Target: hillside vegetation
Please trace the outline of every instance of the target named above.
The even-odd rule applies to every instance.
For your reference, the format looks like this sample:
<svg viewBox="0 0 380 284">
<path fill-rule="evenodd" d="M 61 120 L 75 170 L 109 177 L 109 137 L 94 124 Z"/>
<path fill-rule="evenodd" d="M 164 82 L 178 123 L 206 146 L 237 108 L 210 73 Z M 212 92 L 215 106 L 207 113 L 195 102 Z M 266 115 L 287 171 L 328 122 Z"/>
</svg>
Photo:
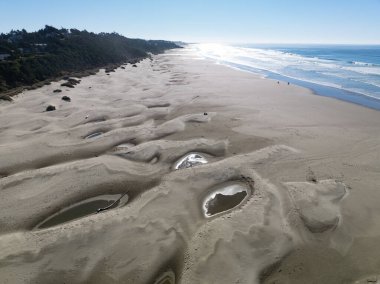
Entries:
<svg viewBox="0 0 380 284">
<path fill-rule="evenodd" d="M 45 28 L 38 31 L 29 33 L 24 30 L 18 31 L 12 31 L 6 34 L 0 34 L 0 92 L 19 87 L 31 85 L 73 72 L 78 72 L 110 65 L 120 64 L 129 62 L 133 63 L 141 59 L 148 57 L 150 53 L 157 54 L 169 49 L 179 47 L 173 42 L 158 40 L 147 40 L 127 38 L 117 33 L 95 33 L 73 29 L 59 29 L 49 26 L 45 26 Z"/>
</svg>

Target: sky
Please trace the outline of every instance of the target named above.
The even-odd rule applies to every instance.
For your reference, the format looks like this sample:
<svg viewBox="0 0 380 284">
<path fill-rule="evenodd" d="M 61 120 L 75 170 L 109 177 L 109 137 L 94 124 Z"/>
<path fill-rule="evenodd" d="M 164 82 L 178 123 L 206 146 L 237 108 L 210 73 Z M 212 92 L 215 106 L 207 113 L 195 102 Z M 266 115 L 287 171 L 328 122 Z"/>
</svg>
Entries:
<svg viewBox="0 0 380 284">
<path fill-rule="evenodd" d="M 244 43 L 289 43 L 354 44 L 380 44 L 380 0 L 194 0 L 32 0 L 0 0 L 0 32 L 8 32 L 13 29 L 25 29 L 29 31 L 35 31 L 49 25 L 57 27 L 84 29 L 93 32 L 117 32 L 128 37 L 150 39 L 161 39 L 191 42 Z"/>
</svg>

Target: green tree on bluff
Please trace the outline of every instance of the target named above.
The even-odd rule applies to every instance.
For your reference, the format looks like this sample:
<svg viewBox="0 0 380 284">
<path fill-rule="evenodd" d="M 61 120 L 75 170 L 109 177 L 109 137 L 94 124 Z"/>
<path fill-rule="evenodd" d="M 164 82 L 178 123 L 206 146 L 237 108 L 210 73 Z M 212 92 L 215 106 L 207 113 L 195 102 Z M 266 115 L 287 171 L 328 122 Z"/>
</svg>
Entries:
<svg viewBox="0 0 380 284">
<path fill-rule="evenodd" d="M 13 30 L 7 34 L 0 34 L 0 53 L 8 54 L 11 56 L 0 62 L 0 92 L 8 89 L 31 84 L 58 76 L 63 73 L 72 72 L 83 71 L 87 69 L 97 68 L 109 64 L 119 64 L 133 61 L 148 57 L 148 53 L 158 54 L 168 49 L 179 47 L 172 42 L 157 40 L 152 40 L 130 39 L 116 33 L 104 33 L 96 34 L 85 30 L 81 31 L 76 29 L 60 29 L 50 26 L 46 26 L 38 31 L 29 33 L 24 30 L 18 31 Z"/>
</svg>

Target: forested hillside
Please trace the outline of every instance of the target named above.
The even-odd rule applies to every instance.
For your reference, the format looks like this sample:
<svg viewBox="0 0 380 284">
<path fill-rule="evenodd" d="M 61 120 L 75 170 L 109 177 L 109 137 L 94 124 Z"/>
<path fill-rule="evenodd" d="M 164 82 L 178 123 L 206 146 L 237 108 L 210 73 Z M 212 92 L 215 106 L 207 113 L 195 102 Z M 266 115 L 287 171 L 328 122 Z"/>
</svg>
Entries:
<svg viewBox="0 0 380 284">
<path fill-rule="evenodd" d="M 116 33 L 101 33 L 97 34 L 85 31 L 80 31 L 76 29 L 59 29 L 49 26 L 45 26 L 45 28 L 38 31 L 29 33 L 24 30 L 18 31 L 12 31 L 6 34 L 0 34 L 0 92 L 8 90 L 13 88 L 30 85 L 43 81 L 74 72 L 82 71 L 112 64 L 120 64 L 128 62 L 134 62 L 147 57 L 149 53 L 157 54 L 169 49 L 178 47 L 175 43 L 167 41 L 155 40 L 130 39 Z"/>
</svg>

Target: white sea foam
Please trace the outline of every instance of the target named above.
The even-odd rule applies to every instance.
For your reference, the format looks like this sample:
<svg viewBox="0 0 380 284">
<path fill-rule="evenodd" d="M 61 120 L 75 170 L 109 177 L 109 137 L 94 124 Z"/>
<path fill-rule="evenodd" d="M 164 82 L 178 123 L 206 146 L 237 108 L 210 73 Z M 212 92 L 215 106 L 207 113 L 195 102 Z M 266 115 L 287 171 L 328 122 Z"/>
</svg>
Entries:
<svg viewBox="0 0 380 284">
<path fill-rule="evenodd" d="M 223 64 L 239 69 L 247 71 L 255 72 L 261 75 L 267 72 L 273 73 L 295 79 L 350 91 L 377 98 L 380 98 L 380 66 L 368 63 L 356 61 L 347 62 L 336 60 L 332 60 L 315 57 L 308 57 L 288 52 L 270 49 L 241 47 L 218 44 L 197 44 L 192 46 L 192 49 L 205 58 L 211 59 L 218 63 Z"/>
<path fill-rule="evenodd" d="M 376 66 L 376 64 L 368 63 L 366 62 L 354 61 L 349 62 L 355 65 L 364 66 Z"/>
<path fill-rule="evenodd" d="M 359 73 L 366 75 L 376 75 L 380 76 L 380 67 L 362 67 L 360 64 L 360 67 L 342 67 L 342 69 L 351 71 Z"/>
</svg>

